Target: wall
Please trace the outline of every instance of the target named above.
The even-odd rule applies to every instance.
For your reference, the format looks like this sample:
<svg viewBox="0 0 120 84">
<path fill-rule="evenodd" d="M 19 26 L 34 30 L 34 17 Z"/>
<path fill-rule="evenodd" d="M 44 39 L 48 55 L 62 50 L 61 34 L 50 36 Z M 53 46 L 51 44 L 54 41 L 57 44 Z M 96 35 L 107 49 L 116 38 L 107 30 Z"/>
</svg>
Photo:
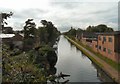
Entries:
<svg viewBox="0 0 120 84">
<path fill-rule="evenodd" d="M 114 61 L 117 61 L 116 56 L 114 51 L 115 49 L 115 44 L 114 46 L 115 42 L 115 38 L 114 35 L 98 35 L 98 52 L 102 54 L 104 56 Z M 109 42 L 108 39 L 110 36 L 112 38 L 112 42 Z M 106 37 L 106 42 L 103 42 L 103 37 Z M 101 46 L 101 50 L 100 51 L 99 46 Z M 106 51 L 104 51 L 104 48 L 106 48 Z M 102 40 L 99 39 L 100 37 L 101 39 Z"/>
<path fill-rule="evenodd" d="M 95 47 L 99 44 L 96 43 L 98 42 L 93 40 L 92 43 L 92 48 L 95 52 L 99 52 L 97 51 L 97 47 Z"/>
</svg>

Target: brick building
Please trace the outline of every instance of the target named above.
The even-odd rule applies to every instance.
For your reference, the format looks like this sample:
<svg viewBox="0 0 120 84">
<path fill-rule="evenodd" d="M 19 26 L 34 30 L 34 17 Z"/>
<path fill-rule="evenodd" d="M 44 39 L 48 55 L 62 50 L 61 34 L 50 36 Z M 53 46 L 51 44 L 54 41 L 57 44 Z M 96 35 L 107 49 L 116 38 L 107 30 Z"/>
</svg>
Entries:
<svg viewBox="0 0 120 84">
<path fill-rule="evenodd" d="M 86 45 L 87 45 L 91 47 L 92 47 L 92 41 L 97 39 L 97 34 L 96 33 L 88 32 L 82 32 L 76 35 L 76 37 L 77 39 Z"/>
<path fill-rule="evenodd" d="M 97 45 L 94 46 L 98 46 L 96 48 L 99 53 L 108 58 L 112 60 L 117 62 L 120 61 L 120 30 L 119 32 L 115 32 L 103 33 L 99 33 L 98 35 L 98 39 L 97 43 L 98 41 Z"/>
<path fill-rule="evenodd" d="M 78 40 L 82 42 L 83 44 L 88 46 L 92 48 L 95 52 L 98 52 L 104 56 L 114 61 L 118 62 L 119 61 L 120 63 L 120 31 L 115 31 L 117 32 L 111 32 L 97 33 L 84 32 L 84 33 L 77 35 L 76 35 Z"/>
</svg>

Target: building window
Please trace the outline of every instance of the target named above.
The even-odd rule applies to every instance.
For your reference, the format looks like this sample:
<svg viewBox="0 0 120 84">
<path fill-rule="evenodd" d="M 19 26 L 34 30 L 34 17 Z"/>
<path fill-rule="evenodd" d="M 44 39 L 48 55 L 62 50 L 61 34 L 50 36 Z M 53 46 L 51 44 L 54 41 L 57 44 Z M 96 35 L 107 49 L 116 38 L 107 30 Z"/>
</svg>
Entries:
<svg viewBox="0 0 120 84">
<path fill-rule="evenodd" d="M 103 48 L 103 51 L 106 52 L 106 48 Z"/>
<path fill-rule="evenodd" d="M 106 42 L 106 37 L 103 37 L 103 41 Z"/>
<path fill-rule="evenodd" d="M 112 42 L 112 39 L 113 38 L 109 37 L 109 42 Z"/>
<path fill-rule="evenodd" d="M 99 40 L 101 40 L 101 36 L 99 36 Z"/>
<path fill-rule="evenodd" d="M 98 45 L 95 45 L 95 48 L 98 48 Z"/>
<path fill-rule="evenodd" d="M 109 48 L 108 50 L 108 54 L 111 54 L 112 52 Z"/>
<path fill-rule="evenodd" d="M 100 51 L 101 50 L 101 46 L 99 46 Z"/>
</svg>

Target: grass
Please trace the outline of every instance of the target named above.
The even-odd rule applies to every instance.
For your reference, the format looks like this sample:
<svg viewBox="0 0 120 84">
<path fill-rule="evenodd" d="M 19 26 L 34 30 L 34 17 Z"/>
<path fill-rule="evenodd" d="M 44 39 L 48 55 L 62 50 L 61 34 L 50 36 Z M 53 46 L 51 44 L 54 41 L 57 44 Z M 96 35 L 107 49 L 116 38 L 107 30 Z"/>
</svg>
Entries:
<svg viewBox="0 0 120 84">
<path fill-rule="evenodd" d="M 81 48 L 79 47 L 79 45 L 83 46 L 85 48 L 93 53 L 101 59 L 104 60 L 105 62 L 108 63 L 110 66 L 112 66 L 113 68 L 116 69 L 117 71 L 120 71 L 120 63 L 117 63 L 111 60 L 111 59 L 109 59 L 108 58 L 100 54 L 100 53 L 95 52 L 89 46 L 85 45 L 79 41 L 76 40 L 72 38 L 75 42 L 73 42 L 71 39 L 68 38 L 67 36 L 65 36 L 69 40 L 76 45 L 76 47 L 77 47 L 87 56 L 93 61 L 98 64 L 99 66 L 103 66 L 101 64 L 97 63 L 97 61 L 93 57 L 91 58 L 91 56 Z M 77 42 L 75 43 L 75 42 Z M 76 44 L 77 43 L 77 44 Z"/>
<path fill-rule="evenodd" d="M 85 48 L 93 53 L 101 59 L 103 60 L 115 69 L 119 71 L 120 71 L 120 63 L 117 63 L 113 61 L 112 60 L 107 58 L 107 57 L 104 56 L 99 53 L 93 51 L 89 46 L 85 46 L 84 44 L 80 43 L 78 44 L 84 45 Z"/>
<path fill-rule="evenodd" d="M 2 80 L 3 84 L 5 82 L 42 82 L 39 84 L 42 84 L 46 82 L 46 75 L 45 73 L 44 75 L 45 71 L 41 69 L 43 68 L 40 68 L 36 67 L 36 65 L 32 63 L 29 59 L 29 57 L 30 57 L 28 53 L 26 53 L 26 56 L 24 53 L 18 54 L 20 55 L 10 56 L 9 52 L 10 54 L 10 51 L 6 49 L 3 51 L 3 60 L 2 60 L 4 64 L 3 71 Z"/>
<path fill-rule="evenodd" d="M 76 43 L 72 40 L 66 36 L 65 36 L 67 39 L 75 45 L 77 45 L 75 46 L 83 52 L 81 53 L 83 53 L 91 59 L 89 60 L 91 60 L 100 67 L 102 68 L 104 66 L 96 60 L 89 54 L 79 46 L 80 45 Z"/>
</svg>

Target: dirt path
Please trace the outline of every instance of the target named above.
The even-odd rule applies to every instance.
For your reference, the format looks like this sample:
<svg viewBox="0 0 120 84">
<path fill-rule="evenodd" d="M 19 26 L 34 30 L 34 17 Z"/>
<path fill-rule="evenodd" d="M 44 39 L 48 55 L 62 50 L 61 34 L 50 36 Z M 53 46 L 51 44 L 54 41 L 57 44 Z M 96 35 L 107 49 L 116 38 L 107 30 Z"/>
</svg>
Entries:
<svg viewBox="0 0 120 84">
<path fill-rule="evenodd" d="M 108 75 L 114 79 L 116 79 L 114 80 L 120 84 L 120 72 L 119 74 L 117 70 L 116 70 L 108 64 L 103 60 L 98 57 L 93 53 L 88 50 L 77 43 L 71 39 L 70 40 L 75 44 L 76 44 L 85 51 L 89 54 L 96 60 L 101 64 L 102 64 L 103 67 L 102 68 Z"/>
</svg>

